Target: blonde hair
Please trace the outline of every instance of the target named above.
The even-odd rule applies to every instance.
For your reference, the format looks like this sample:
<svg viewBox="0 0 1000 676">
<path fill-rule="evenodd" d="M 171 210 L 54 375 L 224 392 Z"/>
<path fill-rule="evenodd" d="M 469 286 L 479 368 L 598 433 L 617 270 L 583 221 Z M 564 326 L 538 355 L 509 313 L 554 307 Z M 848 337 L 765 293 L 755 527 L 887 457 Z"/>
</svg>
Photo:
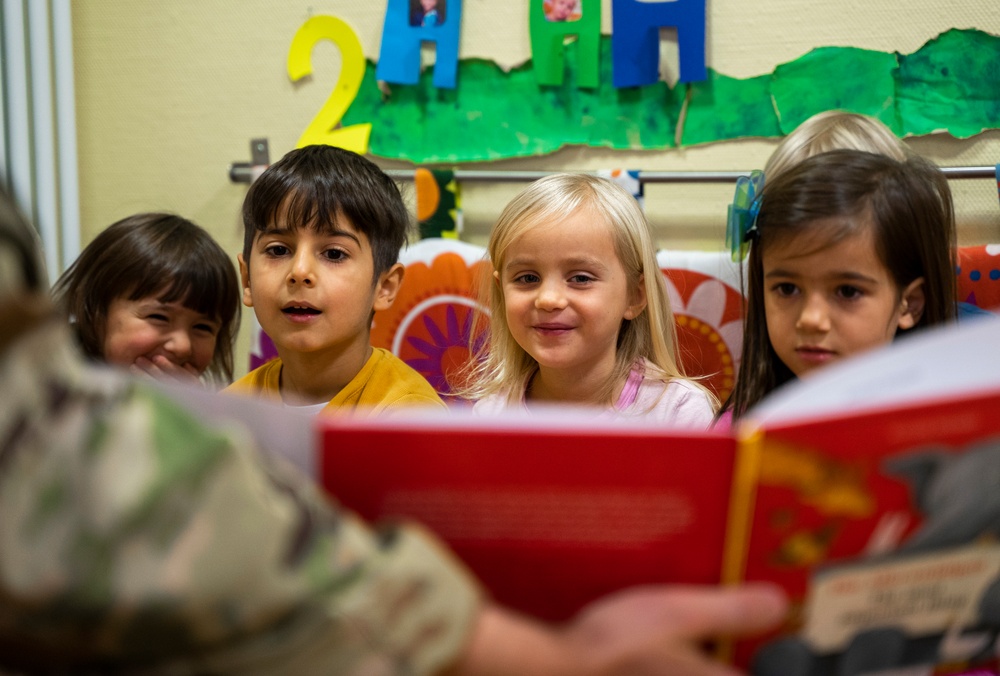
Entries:
<svg viewBox="0 0 1000 676">
<path fill-rule="evenodd" d="M 591 175 L 562 173 L 548 176 L 533 182 L 507 204 L 492 231 L 487 252 L 492 265 L 485 273 L 502 270 L 509 247 L 528 230 L 542 225 L 560 222 L 583 209 L 607 225 L 611 233 L 616 255 L 625 272 L 628 288 L 633 289 L 645 286 L 646 308 L 633 319 L 622 321 L 617 343 L 615 366 L 600 395 L 612 405 L 617 385 L 623 383 L 637 360 L 644 357 L 650 364 L 645 376 L 668 380 L 686 377 L 676 357 L 677 343 L 676 330 L 663 276 L 658 265 L 648 223 L 643 212 L 632 195 L 612 181 Z M 511 405 L 519 402 L 538 367 L 537 363 L 514 339 L 506 320 L 505 303 L 502 286 L 484 278 L 481 289 L 482 303 L 490 308 L 489 341 L 474 358 L 469 370 L 468 386 L 463 394 L 472 400 L 500 392 Z"/>
<path fill-rule="evenodd" d="M 887 156 L 899 162 L 905 161 L 910 155 L 908 148 L 886 125 L 876 118 L 856 113 L 838 110 L 829 110 L 814 115 L 803 122 L 785 137 L 769 158 L 764 169 L 765 180 L 769 182 L 793 166 L 814 155 L 836 149 L 858 150 Z"/>
</svg>

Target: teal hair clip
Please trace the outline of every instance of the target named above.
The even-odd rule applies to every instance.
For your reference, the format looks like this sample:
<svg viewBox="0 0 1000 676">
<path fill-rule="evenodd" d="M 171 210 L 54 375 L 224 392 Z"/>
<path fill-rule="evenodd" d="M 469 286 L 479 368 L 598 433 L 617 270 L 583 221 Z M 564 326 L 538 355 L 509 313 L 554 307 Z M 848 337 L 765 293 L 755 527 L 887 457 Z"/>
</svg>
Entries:
<svg viewBox="0 0 1000 676">
<path fill-rule="evenodd" d="M 738 262 L 744 259 L 749 247 L 749 242 L 756 233 L 756 222 L 761 204 L 761 194 L 764 184 L 764 173 L 760 170 L 753 170 L 749 176 L 744 175 L 737 178 L 735 193 L 733 201 L 728 208 L 726 244 L 731 253 L 733 261 Z"/>
</svg>

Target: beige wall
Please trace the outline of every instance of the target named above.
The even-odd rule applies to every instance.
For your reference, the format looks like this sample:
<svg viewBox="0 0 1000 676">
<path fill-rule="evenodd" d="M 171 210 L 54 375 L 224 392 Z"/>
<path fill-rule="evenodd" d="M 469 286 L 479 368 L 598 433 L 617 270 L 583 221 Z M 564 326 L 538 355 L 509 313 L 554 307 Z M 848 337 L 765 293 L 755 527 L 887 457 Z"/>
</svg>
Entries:
<svg viewBox="0 0 1000 676">
<path fill-rule="evenodd" d="M 331 43 L 317 45 L 313 58 L 315 76 L 305 83 L 291 84 L 285 70 L 286 53 L 295 30 L 311 15 L 328 14 L 342 18 L 356 30 L 368 59 L 377 60 L 385 0 L 241 0 L 237 2 L 218 0 L 78 0 L 72 3 L 79 149 L 82 232 L 84 244 L 112 221 L 141 210 L 174 210 L 208 228 L 235 257 L 242 241 L 238 213 L 246 186 L 229 182 L 228 163 L 249 160 L 249 139 L 268 137 L 273 160 L 291 148 L 331 90 L 339 70 L 340 54 Z M 839 0 L 833 3 L 805 0 L 709 1 L 708 66 L 728 76 L 745 77 L 771 72 L 777 64 L 793 60 L 817 46 L 852 46 L 908 53 L 948 28 L 976 28 L 1000 36 L 1000 12 L 986 0 L 908 0 Z M 560 170 L 624 167 L 652 170 L 739 170 L 762 167 L 776 142 L 748 139 L 659 151 L 619 151 L 574 147 L 546 156 L 489 163 L 490 168 Z M 648 186 L 646 207 L 662 248 L 719 248 L 723 240 L 722 215 L 733 191 L 726 185 Z M 460 56 L 487 58 L 510 67 L 530 57 L 527 30 L 528 0 L 464 0 Z M 995 184 L 988 180 L 954 181 L 962 243 L 1000 242 L 1000 215 Z M 1000 130 L 959 141 L 945 134 L 907 140 L 913 149 L 942 165 L 992 165 L 1000 160 Z M 469 184 L 463 188 L 467 240 L 482 244 L 500 207 L 521 186 Z M 611 33 L 610 0 L 604 0 L 604 30 Z M 238 352 L 238 365 L 246 364 L 246 331 Z M 667 72 L 676 73 L 676 56 L 667 49 Z M 374 159 L 385 168 L 404 168 L 406 164 Z"/>
</svg>

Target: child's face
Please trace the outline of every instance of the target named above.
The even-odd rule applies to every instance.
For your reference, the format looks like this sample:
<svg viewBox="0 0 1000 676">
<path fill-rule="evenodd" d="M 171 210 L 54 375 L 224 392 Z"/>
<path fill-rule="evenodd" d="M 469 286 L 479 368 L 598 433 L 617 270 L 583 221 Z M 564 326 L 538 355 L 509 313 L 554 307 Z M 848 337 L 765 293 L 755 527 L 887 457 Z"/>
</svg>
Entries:
<svg viewBox="0 0 1000 676">
<path fill-rule="evenodd" d="M 214 356 L 220 325 L 217 320 L 186 307 L 179 302 L 165 303 L 153 296 L 136 300 L 121 298 L 114 300 L 108 309 L 103 354 L 105 361 L 157 374 L 177 376 L 185 373 L 192 376 L 199 376 L 208 368 Z"/>
<path fill-rule="evenodd" d="M 625 272 L 616 255 L 613 241 L 608 226 L 594 218 L 589 211 L 580 210 L 565 220 L 530 228 L 509 246 L 500 270 L 494 272 L 503 292 L 506 317 L 512 336 L 521 347 L 537 361 L 541 370 L 571 374 L 582 379 L 589 375 L 599 378 L 608 374 L 614 365 L 617 339 L 622 320 L 634 318 L 645 305 L 642 291 L 629 284 Z"/>
<path fill-rule="evenodd" d="M 910 329 L 919 319 L 923 304 L 923 278 L 916 280 L 904 290 L 899 289 L 876 253 L 871 228 L 866 228 L 833 244 L 824 246 L 809 233 L 830 231 L 837 223 L 825 224 L 825 219 L 812 225 L 807 232 L 770 243 L 762 252 L 764 297 L 768 335 L 776 354 L 795 375 L 801 377 L 816 369 L 844 358 L 890 342 L 898 329 Z"/>
<path fill-rule="evenodd" d="M 421 0 L 421 5 L 424 11 L 425 12 L 429 11 L 437 7 L 437 0 Z"/>
<path fill-rule="evenodd" d="M 384 281 L 389 273 L 382 274 L 378 284 L 373 284 L 374 274 L 373 253 L 367 236 L 356 229 L 346 217 L 339 216 L 334 231 L 321 232 L 311 227 L 288 228 L 282 218 L 275 228 L 257 234 L 248 261 L 240 257 L 244 304 L 253 308 L 260 324 L 285 360 L 292 354 L 329 352 L 332 357 L 354 350 L 368 350 L 371 311 L 390 307 L 393 295 L 387 296 Z"/>
<path fill-rule="evenodd" d="M 552 5 L 551 20 L 565 21 L 567 19 L 573 14 L 576 9 L 577 4 L 577 0 L 553 0 Z"/>
</svg>

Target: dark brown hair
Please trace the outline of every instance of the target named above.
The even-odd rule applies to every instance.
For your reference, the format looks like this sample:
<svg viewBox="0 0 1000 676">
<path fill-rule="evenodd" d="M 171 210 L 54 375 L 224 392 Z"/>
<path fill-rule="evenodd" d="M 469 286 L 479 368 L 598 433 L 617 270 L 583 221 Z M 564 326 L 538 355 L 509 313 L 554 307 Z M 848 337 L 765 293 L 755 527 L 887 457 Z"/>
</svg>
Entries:
<svg viewBox="0 0 1000 676">
<path fill-rule="evenodd" d="M 231 382 L 233 371 L 233 341 L 239 326 L 240 286 L 235 266 L 220 245 L 201 227 L 177 215 L 162 213 L 143 213 L 127 217 L 112 224 L 94 239 L 55 284 L 54 293 L 70 317 L 84 352 L 94 358 L 102 360 L 108 310 L 112 302 L 120 297 L 130 300 L 153 297 L 165 303 L 178 302 L 190 309 L 215 319 L 220 325 L 214 356 L 206 372 L 217 382 Z"/>
<path fill-rule="evenodd" d="M 723 407 L 738 418 L 771 391 L 795 377 L 777 356 L 768 337 L 764 305 L 763 252 L 770 242 L 781 241 L 809 230 L 820 220 L 835 218 L 840 220 L 827 234 L 827 244 L 833 244 L 868 227 L 873 228 L 876 253 L 900 292 L 914 280 L 924 277 L 925 304 L 920 319 L 910 332 L 954 320 L 956 314 L 954 249 L 956 240 L 953 202 L 946 178 L 935 166 L 916 156 L 900 161 L 885 156 L 853 150 L 833 150 L 809 158 L 781 173 L 773 182 L 765 183 L 755 238 L 751 244 L 744 288 L 746 303 L 741 364 L 735 388 Z"/>
<path fill-rule="evenodd" d="M 267 169 L 249 188 L 243 206 L 244 240 L 243 257 L 248 266 L 253 243 L 259 232 L 272 228 L 282 214 L 290 227 L 311 227 L 323 232 L 335 231 L 337 217 L 345 216 L 356 229 L 368 238 L 374 257 L 374 282 L 397 261 L 399 253 L 406 241 L 410 226 L 410 218 L 397 186 L 377 165 L 355 153 L 331 146 L 315 145 L 293 150 Z"/>
</svg>

